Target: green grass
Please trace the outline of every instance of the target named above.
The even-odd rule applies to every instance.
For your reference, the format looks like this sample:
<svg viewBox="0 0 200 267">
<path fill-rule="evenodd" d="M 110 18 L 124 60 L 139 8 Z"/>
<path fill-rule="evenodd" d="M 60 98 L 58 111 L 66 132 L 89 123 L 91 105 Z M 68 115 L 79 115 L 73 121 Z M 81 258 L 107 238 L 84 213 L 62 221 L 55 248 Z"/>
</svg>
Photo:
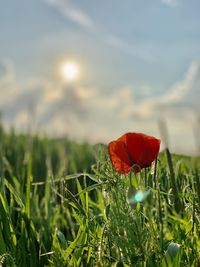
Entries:
<svg viewBox="0 0 200 267">
<path fill-rule="evenodd" d="M 106 147 L 101 145 L 91 146 L 85 143 L 80 144 L 64 139 L 57 139 L 39 138 L 38 136 L 18 135 L 13 132 L 7 135 L 1 127 L 0 135 L 0 266 L 34 267 L 43 266 L 143 266 L 155 267 L 180 266 L 197 267 L 200 263 L 199 259 L 200 245 L 200 173 L 199 158 L 192 158 L 170 154 L 168 150 L 160 153 L 157 164 L 146 170 L 142 170 L 141 174 L 121 175 L 117 174 L 113 169 L 108 156 Z"/>
</svg>

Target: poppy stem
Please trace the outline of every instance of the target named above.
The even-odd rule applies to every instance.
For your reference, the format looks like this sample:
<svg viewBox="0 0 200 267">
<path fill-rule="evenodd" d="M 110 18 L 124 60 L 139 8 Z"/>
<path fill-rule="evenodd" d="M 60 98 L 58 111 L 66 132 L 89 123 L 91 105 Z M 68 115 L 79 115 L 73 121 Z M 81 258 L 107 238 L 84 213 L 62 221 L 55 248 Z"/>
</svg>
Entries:
<svg viewBox="0 0 200 267">
<path fill-rule="evenodd" d="M 141 169 L 137 174 L 136 172 L 136 176 L 138 176 L 138 184 L 140 188 L 142 178 Z"/>
<path fill-rule="evenodd" d="M 132 172 L 131 170 L 129 174 L 130 186 L 132 186 Z"/>
<path fill-rule="evenodd" d="M 145 189 L 147 186 L 147 168 L 144 169 L 145 175 L 145 182 L 144 180 L 145 184 Z"/>
</svg>

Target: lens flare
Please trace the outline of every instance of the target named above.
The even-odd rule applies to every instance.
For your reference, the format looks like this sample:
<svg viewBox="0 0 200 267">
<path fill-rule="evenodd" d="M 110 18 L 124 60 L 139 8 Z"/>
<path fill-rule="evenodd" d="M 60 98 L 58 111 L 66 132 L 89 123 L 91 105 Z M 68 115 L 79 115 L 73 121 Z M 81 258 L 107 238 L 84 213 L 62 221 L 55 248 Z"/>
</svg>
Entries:
<svg viewBox="0 0 200 267">
<path fill-rule="evenodd" d="M 138 191 L 134 188 L 136 187 L 130 186 L 128 192 L 128 201 L 131 206 L 134 204 L 144 201 L 148 196 L 150 193 L 150 191 L 146 191 L 138 190 Z"/>
<path fill-rule="evenodd" d="M 134 198 L 135 202 L 141 202 L 144 198 L 144 193 L 142 191 L 138 191 L 135 196 Z"/>
</svg>

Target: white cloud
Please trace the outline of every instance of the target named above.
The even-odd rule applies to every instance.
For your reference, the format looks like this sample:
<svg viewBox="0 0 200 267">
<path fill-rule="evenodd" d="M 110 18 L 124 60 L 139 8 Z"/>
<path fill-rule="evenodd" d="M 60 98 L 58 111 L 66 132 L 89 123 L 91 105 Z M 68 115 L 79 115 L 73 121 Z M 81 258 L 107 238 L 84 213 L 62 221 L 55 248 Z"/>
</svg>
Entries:
<svg viewBox="0 0 200 267">
<path fill-rule="evenodd" d="M 197 83 L 198 76 L 200 71 L 200 64 L 197 62 L 192 62 L 188 69 L 184 79 L 172 86 L 172 87 L 167 94 L 163 96 L 162 101 L 165 103 L 169 103 L 173 104 L 174 103 L 188 101 L 188 94 L 191 98 L 191 91 L 197 91 L 197 93 L 200 93 L 198 89 L 198 85 L 194 83 Z M 192 93 L 192 95 L 195 93 L 193 92 Z"/>
<path fill-rule="evenodd" d="M 139 102 L 135 103 L 134 107 L 128 105 L 124 111 L 124 116 L 141 119 L 142 118 L 156 118 L 173 117 L 190 116 L 195 112 L 200 112 L 199 107 L 200 89 L 200 62 L 193 62 L 189 67 L 183 79 L 176 83 L 170 88 L 162 95 L 145 98 Z"/>
<path fill-rule="evenodd" d="M 36 79 L 22 84 L 20 84 L 15 80 L 8 85 L 7 91 L 11 92 L 10 97 L 3 91 L 2 83 L 0 81 L 0 106 L 3 113 L 4 121 L 8 124 L 14 124 L 19 128 L 23 128 L 26 123 L 34 121 L 41 130 L 48 129 L 48 132 L 55 132 L 55 128 L 57 134 L 66 133 L 76 136 L 83 137 L 89 136 L 90 131 L 92 134 L 91 141 L 100 140 L 105 140 L 106 132 L 108 137 L 110 132 L 117 128 L 117 120 L 120 119 L 123 106 L 130 105 L 134 99 L 131 87 L 126 86 L 110 92 L 109 94 L 98 88 L 90 87 L 66 85 L 53 80 Z M 7 73 L 1 76 L 1 80 L 5 80 Z M 12 89 L 12 88 L 16 88 L 14 95 Z M 2 101 L 4 95 L 7 101 Z M 121 125 L 126 124 L 124 121 Z"/>
<path fill-rule="evenodd" d="M 0 63 L 0 91 L 1 89 L 0 105 L 2 106 L 6 105 L 12 98 L 13 94 L 15 98 L 15 96 L 19 89 L 18 86 L 18 84 L 16 83 L 14 66 L 13 65 L 11 61 L 7 60 L 1 60 Z"/>
</svg>

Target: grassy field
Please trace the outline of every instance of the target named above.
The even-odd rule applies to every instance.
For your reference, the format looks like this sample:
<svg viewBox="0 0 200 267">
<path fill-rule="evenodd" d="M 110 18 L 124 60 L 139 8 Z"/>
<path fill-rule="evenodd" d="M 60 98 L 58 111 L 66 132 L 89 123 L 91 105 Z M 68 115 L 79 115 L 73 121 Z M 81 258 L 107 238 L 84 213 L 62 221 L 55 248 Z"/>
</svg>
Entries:
<svg viewBox="0 0 200 267">
<path fill-rule="evenodd" d="M 91 146 L 85 143 L 80 144 L 64 139 L 53 139 L 34 137 L 27 135 L 17 135 L 13 132 L 5 134 L 1 126 L 0 134 L 0 266 L 15 266 L 24 267 L 53 266 L 57 267 L 68 266 L 143 266 L 155 267 L 180 266 L 196 267 L 200 266 L 200 174 L 199 159 L 175 155 L 171 155 L 168 150 L 160 153 L 157 163 L 148 169 L 142 170 L 141 174 L 119 175 L 114 171 L 107 153 L 107 147 L 101 145 Z M 133 185 L 130 187 L 130 177 Z"/>
</svg>

